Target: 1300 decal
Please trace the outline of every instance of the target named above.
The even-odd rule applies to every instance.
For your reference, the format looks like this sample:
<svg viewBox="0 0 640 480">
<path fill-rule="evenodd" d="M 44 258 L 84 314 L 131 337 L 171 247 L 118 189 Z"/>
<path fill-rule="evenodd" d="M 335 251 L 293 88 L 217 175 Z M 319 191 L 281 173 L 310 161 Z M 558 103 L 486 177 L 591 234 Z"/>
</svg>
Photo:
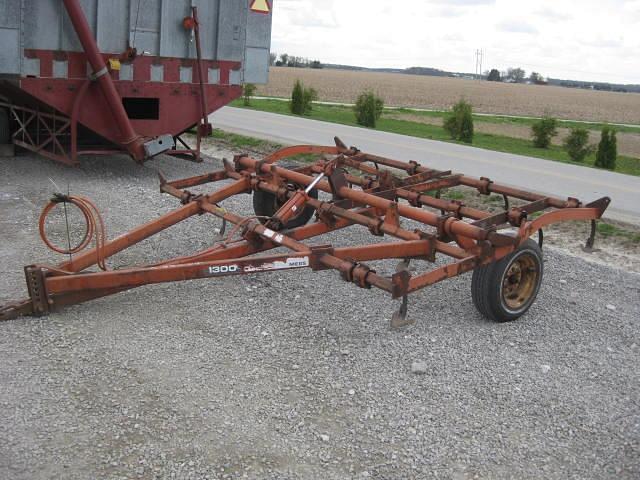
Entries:
<svg viewBox="0 0 640 480">
<path fill-rule="evenodd" d="M 223 265 L 219 266 L 212 266 L 208 268 L 209 275 L 214 275 L 227 274 L 236 273 L 240 271 L 240 267 L 237 265 Z"/>
<path fill-rule="evenodd" d="M 206 272 L 208 276 L 219 276 L 243 273 L 248 273 L 268 271 L 301 268 L 310 266 L 309 257 L 293 257 L 282 260 L 271 261 L 260 264 L 251 264 L 243 266 L 237 264 L 209 266 Z"/>
</svg>

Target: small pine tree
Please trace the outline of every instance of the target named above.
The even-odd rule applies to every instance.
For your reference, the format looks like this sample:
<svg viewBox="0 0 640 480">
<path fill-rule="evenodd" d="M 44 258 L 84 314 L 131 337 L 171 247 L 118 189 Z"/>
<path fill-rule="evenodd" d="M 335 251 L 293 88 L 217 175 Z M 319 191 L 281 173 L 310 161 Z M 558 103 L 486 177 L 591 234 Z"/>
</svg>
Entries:
<svg viewBox="0 0 640 480">
<path fill-rule="evenodd" d="M 545 117 L 532 125 L 532 133 L 534 147 L 548 149 L 551 144 L 552 138 L 558 135 L 557 126 L 557 119 L 550 117 Z"/>
<path fill-rule="evenodd" d="M 594 149 L 591 145 L 588 144 L 589 140 L 589 131 L 583 128 L 572 128 L 569 135 L 567 137 L 564 142 L 564 147 L 571 159 L 577 162 L 583 162 L 586 157 L 593 153 Z"/>
<path fill-rule="evenodd" d="M 304 86 L 300 80 L 296 80 L 292 93 L 290 107 L 292 113 L 298 115 L 304 115 Z"/>
<path fill-rule="evenodd" d="M 463 99 L 462 99 L 453 106 L 451 115 L 446 118 L 444 122 L 443 127 L 450 135 L 452 139 L 462 141 L 470 144 L 473 142 L 474 130 L 472 105 Z"/>
<path fill-rule="evenodd" d="M 616 166 L 617 152 L 617 138 L 615 129 L 608 126 L 606 126 L 602 129 L 601 140 L 598 147 L 595 165 L 599 167 L 614 170 Z"/>
<path fill-rule="evenodd" d="M 354 110 L 357 122 L 360 125 L 371 128 L 375 128 L 378 121 L 382 114 L 384 107 L 384 100 L 371 91 L 365 91 L 359 95 L 355 105 Z"/>
<path fill-rule="evenodd" d="M 252 97 L 255 93 L 256 89 L 256 85 L 255 85 L 251 83 L 248 83 L 243 85 L 243 97 L 244 105 L 246 106 L 250 106 Z"/>
<path fill-rule="evenodd" d="M 312 110 L 313 102 L 318 100 L 318 94 L 315 88 L 304 88 L 304 113 L 309 114 Z"/>
<path fill-rule="evenodd" d="M 290 107 L 291 112 L 297 115 L 302 115 L 309 114 L 312 110 L 313 101 L 318 100 L 318 95 L 316 90 L 312 88 L 305 88 L 303 84 L 300 80 L 296 80 L 292 93 Z"/>
</svg>

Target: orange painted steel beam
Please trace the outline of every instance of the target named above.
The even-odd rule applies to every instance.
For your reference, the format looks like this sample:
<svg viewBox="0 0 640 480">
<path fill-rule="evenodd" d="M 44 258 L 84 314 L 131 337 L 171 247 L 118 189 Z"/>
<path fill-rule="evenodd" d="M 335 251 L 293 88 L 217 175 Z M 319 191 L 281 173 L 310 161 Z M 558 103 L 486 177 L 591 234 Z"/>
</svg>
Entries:
<svg viewBox="0 0 640 480">
<path fill-rule="evenodd" d="M 158 267 L 151 267 L 130 269 L 75 275 L 50 277 L 46 279 L 46 288 L 49 295 L 63 294 L 93 290 L 122 289 L 128 289 L 144 285 L 224 276 L 251 273 L 245 269 L 288 259 L 302 259 L 309 256 L 311 252 L 307 252 L 242 259 L 231 259 L 208 262 L 202 262 L 180 265 L 169 265 Z M 309 260 L 304 267 L 310 267 Z"/>
<path fill-rule="evenodd" d="M 525 235 L 530 236 L 539 230 L 549 225 L 565 221 L 586 221 L 601 218 L 602 214 L 601 210 L 597 208 L 575 208 L 571 209 L 563 209 L 547 213 L 530 222 L 527 222 L 524 229 Z"/>
<path fill-rule="evenodd" d="M 417 201 L 422 204 L 441 210 L 459 213 L 461 216 L 474 219 L 482 219 L 491 215 L 490 213 L 480 210 L 465 206 L 453 201 L 449 201 L 418 193 L 418 192 L 408 190 L 409 186 L 406 188 L 402 186 L 395 190 L 396 195 L 400 198 L 411 201 Z M 363 186 L 367 182 L 362 177 L 346 174 L 345 177 L 348 182 L 356 185 Z M 364 169 L 365 166 L 355 162 L 355 167 L 369 174 L 371 170 L 376 173 L 375 169 Z M 311 170 L 315 173 L 322 173 L 324 169 L 322 166 L 314 165 Z"/>
<path fill-rule="evenodd" d="M 565 200 L 559 198 L 546 196 L 492 182 L 490 179 L 479 179 L 463 175 L 460 179 L 461 185 L 472 187 L 481 190 L 486 190 L 487 193 L 495 193 L 529 201 L 536 201 L 545 198 L 549 198 L 550 202 L 550 206 L 557 208 L 566 208 L 578 206 L 571 199 Z M 370 154 L 358 153 L 353 158 L 399 169 L 411 174 L 413 169 L 416 173 L 431 172 L 438 171 L 415 163 L 409 163 L 385 158 Z"/>
<path fill-rule="evenodd" d="M 263 158 L 265 163 L 273 163 L 283 159 L 303 154 L 319 154 L 336 155 L 340 152 L 339 147 L 331 146 L 298 145 L 300 146 L 292 146 L 281 149 Z"/>
<path fill-rule="evenodd" d="M 485 256 L 478 255 L 465 258 L 455 263 L 445 265 L 429 272 L 410 278 L 408 293 L 414 292 L 423 288 L 470 271 L 478 267 L 500 260 L 515 250 L 517 246 L 506 246 L 504 247 L 496 248 L 492 254 Z"/>
<path fill-rule="evenodd" d="M 179 208 L 132 230 L 106 243 L 103 248 L 104 254 L 107 258 L 160 232 L 200 212 L 200 208 L 197 204 L 193 203 Z M 74 272 L 78 272 L 96 264 L 97 260 L 96 253 L 96 249 L 91 249 L 74 257 L 69 261 L 63 263 L 58 266 L 59 269 Z"/>
<path fill-rule="evenodd" d="M 188 204 L 147 223 L 108 242 L 103 246 L 103 252 L 105 259 L 158 233 L 188 218 L 201 212 L 201 208 L 198 203 L 194 202 Z M 97 253 L 95 248 L 78 255 L 69 261 L 61 264 L 56 268 L 73 272 L 79 272 L 97 263 Z M 228 186 L 209 196 L 207 200 L 213 203 L 217 203 L 236 194 L 248 191 L 248 180 L 244 179 Z"/>
<path fill-rule="evenodd" d="M 305 186 L 311 184 L 315 178 L 297 172 L 262 164 L 256 160 L 248 157 L 241 157 L 238 162 L 245 168 L 254 170 L 257 166 L 263 173 L 275 172 L 281 177 Z M 393 202 L 361 191 L 356 191 L 348 187 L 341 187 L 336 194 L 341 198 L 352 200 L 358 203 L 387 210 Z M 475 240 L 485 240 L 491 237 L 495 239 L 503 236 L 477 227 L 456 219 L 449 223 L 452 234 L 465 236 Z M 438 226 L 440 216 L 422 209 L 402 204 L 397 204 L 398 212 L 401 216 L 415 220 L 431 226 Z M 328 193 L 332 193 L 329 183 L 324 180 L 315 185 L 317 189 Z"/>
<path fill-rule="evenodd" d="M 433 242 L 428 240 L 416 240 L 391 243 L 386 243 L 362 246 L 335 248 L 332 254 L 339 258 L 358 262 L 384 259 L 391 258 L 409 258 L 430 257 L 433 252 Z"/>
</svg>

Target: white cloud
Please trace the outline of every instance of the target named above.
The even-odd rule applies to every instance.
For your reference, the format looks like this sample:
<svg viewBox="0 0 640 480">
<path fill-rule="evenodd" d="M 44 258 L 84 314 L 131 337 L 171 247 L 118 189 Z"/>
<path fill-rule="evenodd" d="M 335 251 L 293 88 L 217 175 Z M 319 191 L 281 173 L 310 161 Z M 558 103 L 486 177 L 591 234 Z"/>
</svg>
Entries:
<svg viewBox="0 0 640 480">
<path fill-rule="evenodd" d="M 529 71 L 536 70 L 546 76 L 630 83 L 640 83 L 640 71 L 635 60 L 640 43 L 640 0 L 583 0 L 579 3 L 569 0 L 538 0 L 534 2 L 521 0 L 377 0 L 357 1 L 315 0 L 274 0 L 273 51 L 318 59 L 325 62 L 378 67 L 426 66 L 455 71 L 475 71 L 475 49 L 484 48 L 486 53 L 484 67 L 504 69 L 510 66 L 521 66 Z"/>
<path fill-rule="evenodd" d="M 511 33 L 537 34 L 538 32 L 537 28 L 525 21 L 517 19 L 507 19 L 500 22 L 496 25 L 498 29 L 504 32 Z"/>
</svg>

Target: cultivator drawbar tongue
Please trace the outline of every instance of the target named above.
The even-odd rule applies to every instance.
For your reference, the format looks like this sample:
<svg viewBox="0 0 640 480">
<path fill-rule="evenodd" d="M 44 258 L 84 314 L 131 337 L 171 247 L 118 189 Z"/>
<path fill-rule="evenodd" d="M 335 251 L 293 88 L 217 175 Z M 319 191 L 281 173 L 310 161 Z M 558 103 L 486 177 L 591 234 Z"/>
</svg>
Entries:
<svg viewBox="0 0 640 480">
<path fill-rule="evenodd" d="M 574 198 L 564 199 L 541 195 L 495 183 L 487 178 L 479 179 L 425 167 L 415 162 L 403 162 L 367 154 L 336 140 L 336 146 L 300 146 L 285 148 L 260 160 L 244 155 L 236 156 L 233 164 L 225 161 L 223 170 L 171 182 L 161 177 L 161 191 L 178 198 L 183 206 L 110 241 L 99 235 L 101 222 L 87 199 L 79 199 L 86 208 L 87 235 L 97 234 L 96 248 L 79 253 L 55 267 L 34 264 L 25 268 L 29 299 L 0 308 L 0 319 L 5 320 L 26 315 L 44 315 L 63 307 L 150 284 L 295 269 L 336 270 L 344 280 L 363 288 L 379 288 L 402 300 L 402 307 L 393 317 L 392 326 L 407 325 L 407 296 L 423 288 L 474 269 L 472 292 L 475 305 L 487 317 L 496 321 L 515 320 L 528 310 L 538 293 L 543 271 L 541 245 L 529 239 L 549 224 L 571 220 L 595 221 L 601 217 L 611 201 L 606 197 L 586 205 Z M 167 260 L 158 264 L 133 267 L 109 271 L 104 260 L 186 219 L 201 214 L 210 214 L 234 226 L 226 239 L 197 254 Z M 482 195 L 498 194 L 504 197 L 505 209 L 496 214 L 470 207 L 459 201 L 438 198 L 441 190 L 459 186 L 473 187 Z M 342 247 L 307 242 L 315 237 L 352 226 L 367 228 L 374 237 L 391 237 L 394 241 Z M 243 217 L 218 206 L 227 198 L 253 192 L 255 216 Z M 279 161 L 302 154 L 317 155 L 317 161 L 292 170 L 278 166 Z M 394 275 L 380 275 L 366 263 L 384 259 L 396 259 L 400 262 Z M 189 188 L 225 180 L 233 180 L 212 193 L 201 195 L 190 192 Z M 437 257 L 451 260 L 445 264 L 420 273 L 420 266 L 434 263 Z M 265 255 L 268 251 L 282 247 L 288 250 L 285 254 Z M 509 199 L 520 199 L 521 206 L 509 208 Z M 58 196 L 56 202 L 73 202 L 72 198 Z M 410 259 L 418 268 L 417 274 L 409 271 Z M 418 228 L 403 228 L 410 219 Z M 103 271 L 87 270 L 98 264 Z M 331 194 L 318 197 L 318 191 Z"/>
</svg>

